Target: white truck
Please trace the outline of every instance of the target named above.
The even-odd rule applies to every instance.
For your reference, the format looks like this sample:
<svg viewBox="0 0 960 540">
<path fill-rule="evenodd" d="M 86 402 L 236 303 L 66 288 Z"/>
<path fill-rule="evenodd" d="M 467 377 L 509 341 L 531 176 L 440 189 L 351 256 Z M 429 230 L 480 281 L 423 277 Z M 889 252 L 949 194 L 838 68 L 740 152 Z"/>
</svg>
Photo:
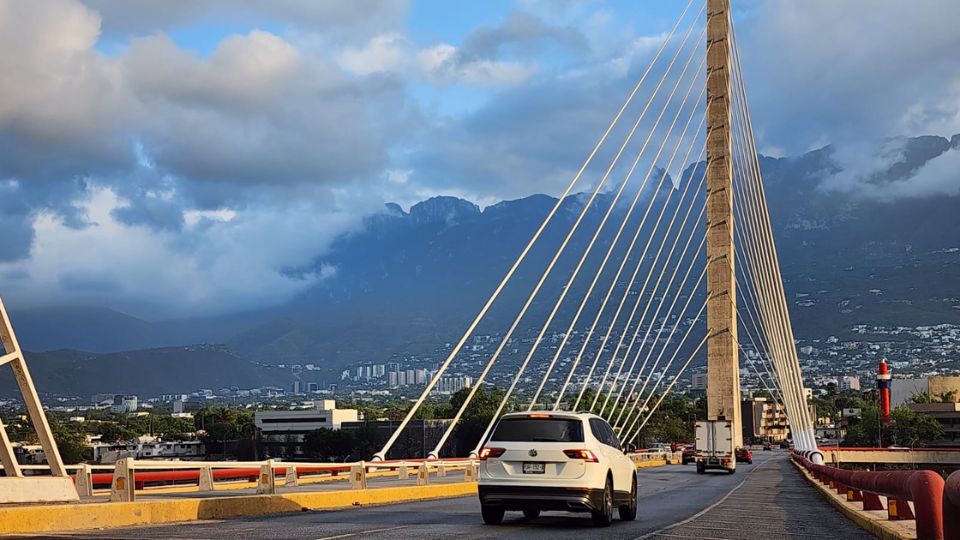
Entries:
<svg viewBox="0 0 960 540">
<path fill-rule="evenodd" d="M 735 451 L 733 443 L 732 422 L 728 420 L 714 420 L 696 422 L 696 470 L 699 475 L 710 469 L 724 469 L 730 474 L 735 473 L 736 465 Z"/>
</svg>

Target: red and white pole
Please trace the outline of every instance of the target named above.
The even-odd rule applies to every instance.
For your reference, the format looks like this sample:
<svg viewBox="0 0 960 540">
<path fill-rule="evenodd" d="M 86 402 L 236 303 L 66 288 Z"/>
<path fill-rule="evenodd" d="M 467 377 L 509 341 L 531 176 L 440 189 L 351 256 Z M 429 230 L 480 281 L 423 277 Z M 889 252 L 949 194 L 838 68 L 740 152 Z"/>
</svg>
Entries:
<svg viewBox="0 0 960 540">
<path fill-rule="evenodd" d="M 880 410 L 882 421 L 885 425 L 890 423 L 890 407 L 891 375 L 887 364 L 886 359 L 882 359 L 879 364 L 877 376 L 877 386 L 879 394 L 880 404 Z"/>
</svg>

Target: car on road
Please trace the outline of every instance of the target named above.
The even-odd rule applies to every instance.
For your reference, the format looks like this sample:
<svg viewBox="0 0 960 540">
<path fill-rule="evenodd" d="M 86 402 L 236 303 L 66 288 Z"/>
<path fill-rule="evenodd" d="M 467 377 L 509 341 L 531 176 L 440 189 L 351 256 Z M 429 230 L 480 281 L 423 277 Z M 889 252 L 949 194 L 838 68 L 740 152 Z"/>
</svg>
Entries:
<svg viewBox="0 0 960 540">
<path fill-rule="evenodd" d="M 789 449 L 790 447 L 790 442 L 786 441 L 782 441 L 779 446 L 782 449 Z"/>
<path fill-rule="evenodd" d="M 763 443 L 763 451 L 772 451 L 773 449 L 772 443 L 768 441 Z"/>
<path fill-rule="evenodd" d="M 694 463 L 696 460 L 696 450 L 694 445 L 688 445 L 683 448 L 682 453 L 682 464 L 685 465 L 689 463 Z"/>
<path fill-rule="evenodd" d="M 744 462 L 748 464 L 752 464 L 752 453 L 750 449 L 745 447 L 740 447 L 735 450 L 735 457 L 737 462 Z"/>
<path fill-rule="evenodd" d="M 501 418 L 479 455 L 480 463 L 478 490 L 483 521 L 488 524 L 500 524 L 506 511 L 522 511 L 526 519 L 535 519 L 543 511 L 590 512 L 595 526 L 610 526 L 616 507 L 621 520 L 634 520 L 637 512 L 637 477 L 635 464 L 624 452 L 613 429 L 604 419 L 594 414 L 553 411 L 510 413 Z"/>
</svg>

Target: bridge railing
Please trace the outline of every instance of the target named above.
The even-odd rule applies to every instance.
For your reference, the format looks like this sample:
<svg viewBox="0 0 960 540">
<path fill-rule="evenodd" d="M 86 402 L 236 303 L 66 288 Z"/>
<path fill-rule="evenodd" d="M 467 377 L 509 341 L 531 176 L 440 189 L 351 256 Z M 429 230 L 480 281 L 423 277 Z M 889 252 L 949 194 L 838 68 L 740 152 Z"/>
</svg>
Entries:
<svg viewBox="0 0 960 540">
<path fill-rule="evenodd" d="M 944 480 L 935 472 L 926 470 L 910 471 L 856 471 L 816 464 L 794 452 L 791 458 L 808 471 L 816 479 L 841 495 L 845 495 L 847 501 L 860 502 L 865 511 L 886 511 L 889 520 L 915 520 L 918 540 L 944 539 Z M 881 497 L 887 498 L 887 507 L 884 507 Z M 955 483 L 960 487 L 960 476 Z M 956 499 L 960 502 L 960 492 Z M 911 510 L 910 501 L 915 506 Z"/>
<path fill-rule="evenodd" d="M 475 459 L 457 458 L 434 460 L 418 459 L 365 462 L 327 462 L 231 461 L 217 462 L 195 461 L 145 460 L 126 458 L 114 464 L 86 464 L 66 466 L 82 497 L 107 496 L 116 501 L 134 501 L 137 494 L 159 493 L 173 489 L 200 492 L 227 489 L 249 489 L 255 486 L 258 493 L 275 493 L 280 478 L 284 486 L 291 487 L 306 483 L 330 481 L 349 481 L 353 489 L 366 489 L 368 477 L 395 476 L 402 480 L 415 476 L 418 485 L 427 485 L 430 476 L 443 477 L 453 471 L 463 471 L 464 481 L 476 481 L 480 461 Z M 630 453 L 629 457 L 637 465 L 658 463 L 662 464 L 681 463 L 682 452 L 651 451 Z M 50 471 L 47 465 L 23 465 L 23 470 L 41 474 Z"/>
<path fill-rule="evenodd" d="M 407 479 L 414 474 L 418 485 L 427 485 L 431 474 L 441 478 L 453 471 L 463 471 L 465 481 L 472 481 L 476 479 L 479 460 L 462 458 L 431 460 L 414 459 L 371 462 L 281 462 L 272 460 L 243 462 L 233 461 L 218 462 L 194 461 L 141 460 L 126 458 L 112 465 L 71 465 L 66 467 L 73 478 L 80 496 L 110 495 L 111 500 L 122 501 L 134 500 L 137 493 L 160 492 L 171 489 L 205 491 L 225 489 L 250 489 L 254 483 L 258 493 L 276 493 L 278 477 L 287 486 L 334 480 L 349 481 L 353 489 L 366 489 L 367 477 L 392 476 Z M 23 470 L 41 474 L 50 471 L 47 465 L 25 465 Z"/>
<path fill-rule="evenodd" d="M 651 452 L 635 452 L 627 454 L 635 464 L 656 462 L 660 462 L 668 464 L 673 463 L 679 463 L 682 459 L 682 452 L 649 451 Z"/>
</svg>

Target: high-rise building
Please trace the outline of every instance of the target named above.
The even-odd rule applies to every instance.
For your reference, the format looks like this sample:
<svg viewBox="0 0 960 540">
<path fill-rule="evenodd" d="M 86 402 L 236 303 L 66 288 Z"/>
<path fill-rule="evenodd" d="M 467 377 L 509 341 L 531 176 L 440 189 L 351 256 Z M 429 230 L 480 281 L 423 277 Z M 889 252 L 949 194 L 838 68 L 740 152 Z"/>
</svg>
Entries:
<svg viewBox="0 0 960 540">
<path fill-rule="evenodd" d="M 301 381 L 297 380 L 295 380 L 292 385 L 292 392 L 295 394 L 300 394 L 301 392 Z"/>
<path fill-rule="evenodd" d="M 694 373 L 691 377 L 691 386 L 692 390 L 705 390 L 707 385 L 707 373 Z"/>
</svg>

